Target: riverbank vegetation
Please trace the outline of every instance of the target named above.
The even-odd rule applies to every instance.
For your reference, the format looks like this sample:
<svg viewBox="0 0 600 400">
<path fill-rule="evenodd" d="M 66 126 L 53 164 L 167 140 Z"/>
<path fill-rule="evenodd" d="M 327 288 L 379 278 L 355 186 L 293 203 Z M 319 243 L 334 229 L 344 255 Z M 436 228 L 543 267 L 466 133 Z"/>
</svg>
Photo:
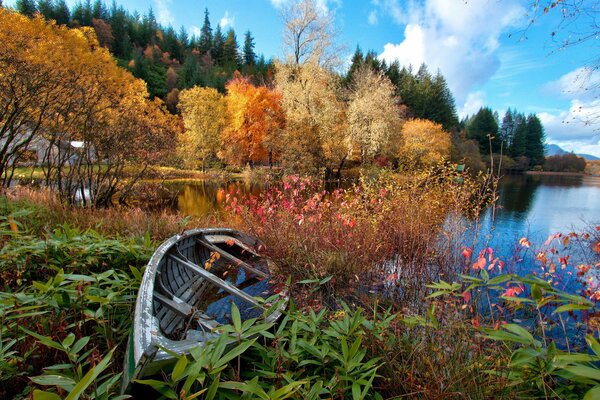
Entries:
<svg viewBox="0 0 600 400">
<path fill-rule="evenodd" d="M 20 190 L 1 198 L 2 229 L 0 315 L 2 319 L 1 392 L 4 397 L 56 398 L 79 392 L 81 398 L 114 398 L 118 392 L 123 355 L 143 266 L 159 241 L 189 226 L 225 224 L 259 234 L 267 243 L 267 252 L 280 267 L 275 272 L 279 280 L 291 279 L 293 306 L 278 327 L 232 325 L 231 330 L 256 329 L 259 335 L 226 351 L 216 342 L 210 353 L 195 351 L 190 359 L 181 358 L 178 368 L 154 381 L 141 382 L 168 398 L 185 398 L 197 392 L 202 399 L 245 394 L 251 398 L 391 398 L 399 395 L 419 398 L 466 397 L 515 397 L 580 398 L 598 385 L 596 331 L 598 290 L 591 274 L 600 261 L 600 230 L 550 236 L 544 245 L 536 248 L 524 237 L 517 245 L 514 259 L 498 258 L 493 249 L 464 246 L 459 223 L 440 224 L 447 210 L 464 211 L 465 199 L 481 195 L 478 185 L 441 178 L 439 172 L 422 175 L 410 183 L 379 176 L 365 177 L 363 183 L 348 191 L 325 192 L 314 182 L 293 176 L 260 197 L 245 200 L 230 193 L 228 214 L 219 219 L 191 221 L 176 215 L 143 213 L 130 209 L 111 209 L 90 213 L 88 209 L 65 207 L 52 193 Z M 537 264 L 533 274 L 524 278 L 515 274 L 528 259 Z M 587 248 L 582 260 L 569 259 L 570 248 Z M 585 332 L 591 353 L 585 352 Z"/>
</svg>

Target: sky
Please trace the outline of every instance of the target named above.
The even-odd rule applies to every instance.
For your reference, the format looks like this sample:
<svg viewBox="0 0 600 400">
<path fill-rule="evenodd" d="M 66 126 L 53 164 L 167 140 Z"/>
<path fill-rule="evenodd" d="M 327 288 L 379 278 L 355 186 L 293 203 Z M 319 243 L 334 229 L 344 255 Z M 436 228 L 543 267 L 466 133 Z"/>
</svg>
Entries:
<svg viewBox="0 0 600 400">
<path fill-rule="evenodd" d="M 455 98 L 459 117 L 474 115 L 483 105 L 497 110 L 501 118 L 509 107 L 526 114 L 537 113 L 544 126 L 548 143 L 558 144 L 566 150 L 600 156 L 600 73 L 598 62 L 600 58 L 600 38 L 593 38 L 579 45 L 564 47 L 560 43 L 573 32 L 587 32 L 595 16 L 600 17 L 600 0 L 584 1 L 597 10 L 589 17 L 584 15 L 570 24 L 561 24 L 561 12 L 558 8 L 536 18 L 533 24 L 529 25 L 532 15 L 528 6 L 533 0 L 315 0 L 322 12 L 332 13 L 339 35 L 338 40 L 345 49 L 342 59 L 349 60 L 357 45 L 365 52 L 371 49 L 388 62 L 397 60 L 403 65 L 416 67 L 425 62 L 433 74 L 438 70 L 444 75 Z M 280 16 L 281 8 L 288 0 L 116 0 L 131 11 L 136 10 L 143 14 L 151 7 L 160 23 L 198 33 L 203 21 L 205 7 L 209 12 L 212 26 L 234 27 L 240 42 L 245 31 L 250 30 L 255 38 L 256 50 L 268 58 L 282 56 L 281 40 L 283 26 Z M 78 0 L 66 0 L 70 6 Z"/>
</svg>

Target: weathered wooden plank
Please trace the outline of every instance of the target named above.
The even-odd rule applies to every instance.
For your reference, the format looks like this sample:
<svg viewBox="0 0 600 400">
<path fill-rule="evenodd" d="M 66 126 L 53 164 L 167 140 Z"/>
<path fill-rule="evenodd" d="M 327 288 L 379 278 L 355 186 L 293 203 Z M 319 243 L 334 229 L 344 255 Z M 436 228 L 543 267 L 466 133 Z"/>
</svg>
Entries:
<svg viewBox="0 0 600 400">
<path fill-rule="evenodd" d="M 269 275 L 253 267 L 244 261 L 234 256 L 222 249 L 206 241 L 197 238 L 198 243 L 204 246 L 210 250 L 218 253 L 224 258 L 232 262 L 237 266 L 241 267 L 248 271 L 253 273 L 263 278 L 269 278 Z"/>
<path fill-rule="evenodd" d="M 192 263 L 188 260 L 183 259 L 182 257 L 171 254 L 170 253 L 169 257 L 190 269 L 212 283 L 218 286 L 231 294 L 256 306 L 262 307 L 253 297 L 238 289 L 231 284 L 214 275 L 202 268 L 197 265 Z"/>
</svg>

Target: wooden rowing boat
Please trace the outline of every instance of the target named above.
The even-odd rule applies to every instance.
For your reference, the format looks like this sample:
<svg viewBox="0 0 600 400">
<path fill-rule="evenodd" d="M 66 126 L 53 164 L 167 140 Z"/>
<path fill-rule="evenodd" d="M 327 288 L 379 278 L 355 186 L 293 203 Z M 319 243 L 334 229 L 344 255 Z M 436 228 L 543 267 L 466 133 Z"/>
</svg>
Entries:
<svg viewBox="0 0 600 400">
<path fill-rule="evenodd" d="M 190 230 L 169 239 L 159 246 L 147 265 L 138 294 L 132 331 L 129 340 L 123 376 L 123 393 L 128 391 L 133 380 L 154 375 L 173 364 L 175 359 L 163 349 L 179 354 L 189 354 L 189 350 L 219 336 L 219 325 L 230 323 L 231 304 L 235 303 L 240 311 L 243 320 L 262 317 L 264 308 L 255 297 L 269 298 L 275 294 L 276 289 L 270 280 L 269 260 L 259 254 L 263 246 L 259 240 L 236 230 L 220 228 Z M 269 313 L 264 322 L 275 322 L 280 316 L 287 301 L 285 294 L 280 294 L 284 299 L 277 310 Z"/>
</svg>

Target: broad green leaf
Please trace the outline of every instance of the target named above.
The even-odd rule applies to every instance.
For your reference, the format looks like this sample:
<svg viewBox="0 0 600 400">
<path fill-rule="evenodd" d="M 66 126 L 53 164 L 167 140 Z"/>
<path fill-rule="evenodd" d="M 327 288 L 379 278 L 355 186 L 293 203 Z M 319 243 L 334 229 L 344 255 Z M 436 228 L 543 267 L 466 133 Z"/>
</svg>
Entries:
<svg viewBox="0 0 600 400">
<path fill-rule="evenodd" d="M 596 386 L 589 390 L 588 390 L 584 396 L 583 400 L 595 400 L 600 399 L 600 386 Z"/>
<path fill-rule="evenodd" d="M 76 383 L 73 379 L 64 376 L 58 375 L 39 375 L 41 376 L 32 377 L 30 380 L 39 385 L 48 386 L 57 386 L 64 390 L 68 392 L 72 390 Z"/>
<path fill-rule="evenodd" d="M 587 310 L 591 309 L 591 306 L 587 305 L 577 304 L 565 304 L 555 309 L 554 313 L 558 313 L 577 310 Z"/>
<path fill-rule="evenodd" d="M 173 369 L 172 376 L 172 380 L 175 382 L 179 381 L 186 368 L 188 364 L 188 360 L 186 356 L 184 355 L 180 356 L 178 360 Z"/>
<path fill-rule="evenodd" d="M 61 400 L 61 397 L 57 394 L 55 393 L 38 390 L 36 388 L 33 393 L 33 400 Z"/>
<path fill-rule="evenodd" d="M 162 395 L 169 399 L 177 400 L 178 398 L 177 394 L 174 390 L 170 388 L 168 384 L 162 381 L 154 380 L 134 380 L 135 383 L 137 383 L 150 386 L 151 387 Z"/>
</svg>

